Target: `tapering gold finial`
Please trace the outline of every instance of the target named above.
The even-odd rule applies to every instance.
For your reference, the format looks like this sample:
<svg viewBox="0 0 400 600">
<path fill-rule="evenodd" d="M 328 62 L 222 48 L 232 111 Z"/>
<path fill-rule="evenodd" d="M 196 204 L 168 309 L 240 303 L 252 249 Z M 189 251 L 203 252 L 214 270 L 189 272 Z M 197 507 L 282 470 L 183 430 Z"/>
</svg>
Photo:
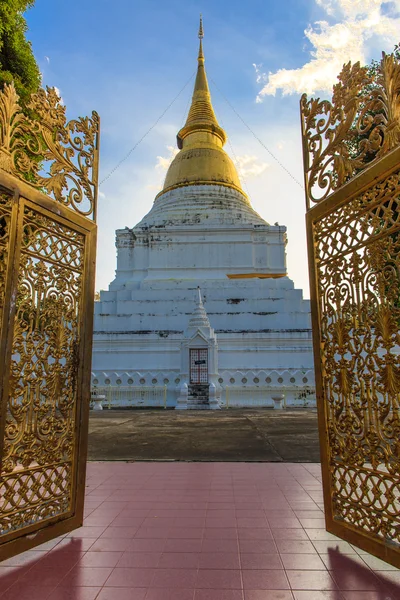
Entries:
<svg viewBox="0 0 400 600">
<path fill-rule="evenodd" d="M 219 126 L 212 106 L 210 93 L 205 68 L 205 60 L 203 52 L 202 42 L 204 35 L 202 15 L 200 15 L 200 22 L 198 35 L 200 42 L 198 57 L 198 66 L 191 106 L 189 112 L 185 125 L 178 133 L 177 140 L 179 149 L 183 148 L 183 139 L 193 132 L 208 131 L 214 136 L 218 137 L 222 146 L 226 140 L 226 135 L 223 129 Z"/>
<path fill-rule="evenodd" d="M 244 196 L 236 169 L 228 155 L 224 152 L 223 147 L 227 139 L 225 131 L 218 123 L 213 108 L 205 68 L 205 62 L 202 45 L 204 34 L 202 17 L 200 14 L 200 22 L 198 34 L 199 42 L 198 66 L 191 105 L 185 124 L 177 134 L 177 144 L 180 151 L 174 159 L 169 168 L 165 179 L 162 194 L 178 187 L 194 185 L 220 185 L 234 189 Z"/>
<path fill-rule="evenodd" d="M 203 23 L 202 19 L 202 15 L 200 13 L 200 20 L 198 36 L 199 40 L 200 40 L 198 57 L 198 61 L 204 63 L 204 56 L 203 52 L 202 41 L 204 37 Z"/>
<path fill-rule="evenodd" d="M 198 36 L 200 40 L 204 38 L 203 23 L 202 18 L 202 14 L 200 14 L 200 20 L 199 31 Z"/>
</svg>

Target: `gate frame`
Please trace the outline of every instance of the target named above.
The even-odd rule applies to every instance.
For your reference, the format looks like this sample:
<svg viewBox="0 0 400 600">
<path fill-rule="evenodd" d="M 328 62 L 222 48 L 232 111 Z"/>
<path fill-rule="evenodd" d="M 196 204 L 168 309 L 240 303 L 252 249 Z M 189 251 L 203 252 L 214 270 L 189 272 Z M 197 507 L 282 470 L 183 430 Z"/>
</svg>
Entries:
<svg viewBox="0 0 400 600">
<path fill-rule="evenodd" d="M 315 261 L 315 247 L 313 227 L 314 223 L 326 216 L 334 210 L 348 203 L 368 189 L 385 179 L 400 168 L 400 147 L 398 147 L 364 170 L 336 190 L 325 199 L 308 208 L 306 215 L 306 220 L 308 260 L 310 283 L 310 296 L 316 391 L 322 474 L 325 517 L 327 531 L 395 566 L 400 569 L 400 548 L 396 543 L 396 548 L 383 540 L 371 535 L 357 527 L 352 527 L 350 523 L 334 519 L 332 496 L 333 490 L 330 473 L 328 451 L 329 444 L 328 439 L 326 404 L 323 381 L 321 355 L 320 308 L 319 303 L 317 271 Z"/>
<path fill-rule="evenodd" d="M 0 341 L 0 353 L 6 358 L 0 365 L 0 458 L 4 440 L 5 420 L 8 402 L 8 376 L 10 367 L 16 306 L 13 296 L 17 288 L 21 234 L 24 206 L 30 206 L 38 212 L 85 235 L 85 254 L 82 278 L 82 302 L 79 318 L 80 341 L 79 345 L 75 415 L 74 446 L 72 465 L 74 472 L 71 487 L 72 510 L 22 528 L 5 536 L 5 541 L 0 543 L 0 561 L 20 553 L 82 526 L 83 520 L 88 437 L 88 426 L 90 399 L 91 352 L 92 348 L 97 226 L 94 221 L 52 199 L 15 176 L 0 169 L 0 189 L 13 196 L 12 214 L 9 247 L 9 263 L 7 268 L 6 294 L 3 318 L 3 335 Z"/>
</svg>

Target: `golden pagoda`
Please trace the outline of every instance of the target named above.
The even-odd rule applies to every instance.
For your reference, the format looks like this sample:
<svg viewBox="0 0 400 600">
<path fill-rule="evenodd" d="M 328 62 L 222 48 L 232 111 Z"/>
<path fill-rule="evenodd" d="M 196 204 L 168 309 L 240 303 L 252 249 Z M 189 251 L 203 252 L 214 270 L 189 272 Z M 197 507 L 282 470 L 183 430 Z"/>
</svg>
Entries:
<svg viewBox="0 0 400 600">
<path fill-rule="evenodd" d="M 227 139 L 226 133 L 218 123 L 213 108 L 205 68 L 205 63 L 202 42 L 204 36 L 202 20 L 200 16 L 198 64 L 197 72 L 191 105 L 185 125 L 177 134 L 177 144 L 180 151 L 176 156 L 169 167 L 161 194 L 179 187 L 194 185 L 220 185 L 238 190 L 247 199 L 242 189 L 236 169 L 232 161 L 222 148 Z"/>
</svg>

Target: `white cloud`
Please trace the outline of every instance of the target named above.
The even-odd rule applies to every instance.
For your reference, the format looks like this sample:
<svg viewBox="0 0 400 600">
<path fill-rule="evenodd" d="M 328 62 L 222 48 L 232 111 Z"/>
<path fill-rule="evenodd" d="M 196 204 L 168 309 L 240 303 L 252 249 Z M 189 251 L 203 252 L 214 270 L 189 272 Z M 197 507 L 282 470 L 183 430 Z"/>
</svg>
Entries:
<svg viewBox="0 0 400 600">
<path fill-rule="evenodd" d="M 64 101 L 61 94 L 60 90 L 57 86 L 53 86 L 54 89 L 56 93 L 59 98 L 59 101 L 61 105 L 64 105 Z"/>
<path fill-rule="evenodd" d="M 256 177 L 263 173 L 269 165 L 268 163 L 260 161 L 256 155 L 243 155 L 234 157 L 234 161 L 239 172 L 240 177 L 247 179 L 252 177 Z M 164 178 L 164 172 L 167 171 L 172 161 L 178 153 L 178 149 L 172 146 L 167 146 L 168 156 L 157 156 L 157 162 L 155 166 L 155 169 L 161 172 Z M 149 189 L 160 191 L 162 189 L 162 185 L 161 181 L 157 181 L 156 183 L 147 185 L 148 190 Z"/>
<path fill-rule="evenodd" d="M 256 177 L 260 175 L 269 167 L 268 163 L 260 161 L 257 156 L 251 155 L 243 155 L 241 156 L 236 156 L 236 164 L 240 177 L 246 180 L 252 177 Z"/>
<path fill-rule="evenodd" d="M 328 20 L 317 21 L 305 30 L 305 35 L 313 47 L 310 60 L 298 69 L 280 69 L 274 73 L 262 73 L 260 65 L 254 65 L 257 83 L 266 82 L 256 99 L 259 103 L 265 95 L 275 95 L 279 89 L 283 94 L 304 93 L 312 94 L 318 91 L 331 91 L 343 64 L 349 61 L 367 64 L 368 50 L 373 37 L 378 37 L 380 46 L 390 50 L 399 39 L 400 23 L 400 0 L 395 0 L 389 3 L 384 0 L 314 0 L 326 13 Z"/>
<path fill-rule="evenodd" d="M 179 151 L 179 149 L 169 145 L 166 147 L 169 153 L 167 157 L 159 156 L 156 157 L 157 163 L 156 161 L 155 169 L 159 172 L 156 178 L 155 183 L 149 184 L 146 187 L 147 189 L 152 190 L 159 192 L 163 187 L 163 182 L 165 175 L 165 173 L 168 169 L 171 163 Z"/>
<path fill-rule="evenodd" d="M 253 66 L 255 70 L 256 74 L 256 82 L 259 83 L 260 83 L 265 80 L 265 75 L 261 70 L 262 65 L 260 64 L 258 65 L 253 63 Z"/>
<path fill-rule="evenodd" d="M 178 153 L 179 149 L 172 146 L 167 146 L 167 151 L 168 149 L 169 154 L 167 157 L 157 156 L 157 163 L 155 167 L 157 169 L 164 170 L 164 171 L 168 170 L 169 167 L 172 161 Z"/>
<path fill-rule="evenodd" d="M 335 4 L 334 0 L 316 0 L 317 5 L 321 6 L 327 13 L 329 15 L 333 15 L 334 13 L 334 4 Z"/>
</svg>

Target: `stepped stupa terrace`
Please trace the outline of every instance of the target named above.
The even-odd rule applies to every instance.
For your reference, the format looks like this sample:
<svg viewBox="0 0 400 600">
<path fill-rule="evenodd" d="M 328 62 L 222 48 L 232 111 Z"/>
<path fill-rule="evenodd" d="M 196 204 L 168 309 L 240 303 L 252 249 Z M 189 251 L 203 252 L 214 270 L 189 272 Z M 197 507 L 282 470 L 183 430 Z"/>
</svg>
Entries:
<svg viewBox="0 0 400 600">
<path fill-rule="evenodd" d="M 234 164 L 223 148 L 228 137 L 215 118 L 206 74 L 203 47 L 203 29 L 201 24 L 199 34 L 198 68 L 191 105 L 185 125 L 177 134 L 179 151 L 169 167 L 162 191 L 156 196 L 152 209 L 136 226 L 116 230 L 117 266 L 115 279 L 96 304 L 92 384 L 98 386 L 167 386 L 168 406 L 176 406 L 184 385 L 191 386 L 196 375 L 185 367 L 190 355 L 201 348 L 207 348 L 207 385 L 215 385 L 218 402 L 224 405 L 227 387 L 241 389 L 245 396 L 250 388 L 264 388 L 267 405 L 272 405 L 272 396 L 282 392 L 288 405 L 300 405 L 315 402 L 309 301 L 303 299 L 302 290 L 296 289 L 286 270 L 286 227 L 269 225 L 255 210 L 243 190 Z M 202 292 L 204 308 L 216 338 L 216 368 L 210 366 L 210 338 L 200 344 L 194 333 L 193 343 L 184 336 L 195 307 L 198 286 Z M 266 191 L 265 205 L 274 200 Z"/>
</svg>

